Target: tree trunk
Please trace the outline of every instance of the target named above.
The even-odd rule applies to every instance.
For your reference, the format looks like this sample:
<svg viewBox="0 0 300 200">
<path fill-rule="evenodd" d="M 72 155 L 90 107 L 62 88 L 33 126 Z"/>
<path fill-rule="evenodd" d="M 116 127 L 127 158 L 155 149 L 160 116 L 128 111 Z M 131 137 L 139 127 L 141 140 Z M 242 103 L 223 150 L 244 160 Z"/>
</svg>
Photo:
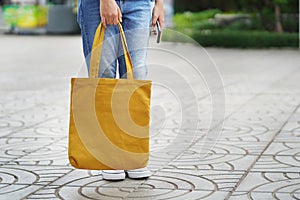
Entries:
<svg viewBox="0 0 300 200">
<path fill-rule="evenodd" d="M 283 31 L 281 19 L 281 13 L 280 6 L 277 4 L 275 4 L 275 20 L 276 32 L 282 33 Z"/>
</svg>

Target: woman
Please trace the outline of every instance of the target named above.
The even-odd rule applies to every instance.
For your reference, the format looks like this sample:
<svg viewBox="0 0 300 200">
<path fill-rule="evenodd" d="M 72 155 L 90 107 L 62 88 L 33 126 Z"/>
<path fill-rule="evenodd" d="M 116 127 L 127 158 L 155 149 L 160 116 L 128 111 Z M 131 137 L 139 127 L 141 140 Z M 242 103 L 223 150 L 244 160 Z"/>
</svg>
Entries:
<svg viewBox="0 0 300 200">
<path fill-rule="evenodd" d="M 99 77 L 108 78 L 116 78 L 117 75 L 122 78 L 126 77 L 126 68 L 124 58 L 121 52 L 122 52 L 118 34 L 119 32 L 117 24 L 120 21 L 125 33 L 133 65 L 134 79 L 146 79 L 147 73 L 146 59 L 149 34 L 149 28 L 150 26 L 154 27 L 157 20 L 163 28 L 164 18 L 163 0 L 156 0 L 154 7 L 151 0 L 79 0 L 78 11 L 78 20 L 81 30 L 83 45 L 83 49 L 87 64 L 88 69 L 89 67 L 89 59 L 92 49 L 94 34 L 100 22 L 102 22 L 105 29 L 105 38 L 99 71 Z M 146 178 L 150 176 L 150 171 L 146 168 L 130 170 L 125 171 L 123 170 L 102 170 L 103 179 L 108 180 L 124 180 L 126 172 L 129 178 Z M 117 62 L 118 64 L 118 73 L 117 74 Z"/>
</svg>

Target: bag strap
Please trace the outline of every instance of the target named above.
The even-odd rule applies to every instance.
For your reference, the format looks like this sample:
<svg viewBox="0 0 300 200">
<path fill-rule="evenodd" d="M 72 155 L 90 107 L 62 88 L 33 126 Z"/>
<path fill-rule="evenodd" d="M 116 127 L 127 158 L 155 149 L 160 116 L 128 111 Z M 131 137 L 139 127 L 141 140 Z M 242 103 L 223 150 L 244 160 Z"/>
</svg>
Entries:
<svg viewBox="0 0 300 200">
<path fill-rule="evenodd" d="M 105 29 L 102 24 L 102 22 L 101 22 L 98 27 L 95 33 L 92 49 L 92 51 L 90 61 L 90 78 L 98 78 L 98 74 L 100 63 L 104 38 L 105 33 Z M 133 77 L 132 68 L 133 70 L 132 62 L 128 49 L 128 48 L 124 32 L 122 27 L 120 23 L 118 23 L 118 27 L 119 27 L 122 44 L 124 55 L 126 65 L 127 75 L 127 79 L 134 79 Z"/>
</svg>

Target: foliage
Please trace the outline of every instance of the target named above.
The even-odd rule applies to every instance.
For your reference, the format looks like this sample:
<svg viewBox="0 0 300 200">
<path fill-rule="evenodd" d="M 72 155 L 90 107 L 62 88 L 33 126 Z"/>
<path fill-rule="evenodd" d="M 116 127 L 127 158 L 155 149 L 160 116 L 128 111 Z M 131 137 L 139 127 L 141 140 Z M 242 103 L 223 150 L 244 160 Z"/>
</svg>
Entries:
<svg viewBox="0 0 300 200">
<path fill-rule="evenodd" d="M 280 33 L 282 34 L 277 33 L 262 31 L 244 31 L 222 30 L 216 30 L 214 31 L 208 31 L 196 32 L 191 35 L 192 38 L 201 45 L 207 47 L 216 46 L 214 47 L 237 48 L 268 48 L 272 47 L 281 48 L 285 47 L 294 48 L 299 48 L 299 38 L 297 33 Z M 169 31 L 166 31 L 163 36 L 163 41 L 168 41 L 185 42 L 194 43 L 193 40 L 187 37 L 184 37 L 180 34 Z"/>
<path fill-rule="evenodd" d="M 217 46 L 222 47 L 255 48 L 279 47 L 299 47 L 299 39 L 298 34 L 294 33 L 281 33 L 283 34 L 269 32 L 259 31 L 229 31 L 223 30 L 225 31 L 216 31 L 209 33 L 211 34 L 195 33 L 193 34 L 193 38 L 203 46 Z"/>
<path fill-rule="evenodd" d="M 269 9 L 265 8 L 260 13 L 256 13 L 248 14 L 250 19 L 238 20 L 224 24 L 217 23 L 214 19 L 215 16 L 220 14 L 224 15 L 224 13 L 216 9 L 193 13 L 192 12 L 178 13 L 174 16 L 174 29 L 182 32 L 189 33 L 195 30 L 204 30 L 208 29 L 211 30 L 218 29 L 241 30 L 259 30 L 274 31 L 275 27 L 275 22 L 274 24 L 275 18 L 273 12 Z M 299 32 L 299 19 L 297 14 L 284 14 L 282 18 L 282 22 L 283 30 L 287 32 Z M 242 14 L 236 14 L 237 18 Z M 230 15 L 235 15 L 234 13 Z"/>
<path fill-rule="evenodd" d="M 175 12 L 181 11 L 185 10 L 196 11 L 214 8 L 218 8 L 223 11 L 238 12 L 242 11 L 247 12 L 254 13 L 258 13 L 259 19 L 262 23 L 263 28 L 269 31 L 274 31 L 281 32 L 285 31 L 286 26 L 282 22 L 282 16 L 281 18 L 282 13 L 293 13 L 291 14 L 299 13 L 299 1 L 295 0 L 241 0 L 237 1 L 233 0 L 200 0 L 202 1 L 196 0 L 184 0 L 186 1 L 175 0 Z M 288 27 L 288 30 L 291 31 L 291 27 Z"/>
<path fill-rule="evenodd" d="M 189 12 L 182 13 L 178 14 L 175 15 L 173 19 L 175 26 L 176 30 L 177 29 L 181 27 L 189 28 L 193 28 L 198 25 L 196 24 L 199 23 L 200 23 L 207 19 L 212 18 L 218 13 L 220 13 L 220 10 L 216 9 L 211 9 L 213 10 L 207 10 L 200 12 L 195 13 Z"/>
<path fill-rule="evenodd" d="M 216 8 L 220 9 L 222 11 L 235 11 L 233 12 L 240 11 L 245 11 L 256 12 L 266 7 L 271 6 L 275 2 L 280 4 L 283 13 L 299 13 L 298 9 L 299 7 L 299 1 L 297 0 L 238 0 L 240 1 L 234 0 L 200 0 L 202 1 L 196 0 L 175 0 L 175 13 L 189 11 L 198 12 L 201 10 L 211 9 Z"/>
<path fill-rule="evenodd" d="M 259 14 L 225 14 L 217 10 L 210 10 L 208 11 L 193 13 L 190 12 L 181 14 L 176 14 L 174 21 L 175 26 L 175 30 L 182 32 L 185 34 L 190 36 L 204 46 L 238 47 L 241 48 L 251 48 L 258 47 L 256 48 L 271 47 L 297 47 L 299 43 L 299 38 L 297 33 L 290 34 L 288 33 L 279 34 L 267 31 L 270 30 L 263 24 Z M 285 15 L 283 19 L 284 30 L 288 28 L 294 33 L 298 28 L 298 24 L 294 25 L 297 18 L 295 14 L 293 19 L 288 16 L 290 15 Z M 267 8 L 264 12 L 264 20 L 273 21 L 273 14 L 269 19 L 266 17 L 270 12 Z M 168 33 L 166 39 L 174 41 L 181 40 L 183 38 L 172 38 Z M 273 26 L 269 28 L 272 29 Z"/>
</svg>

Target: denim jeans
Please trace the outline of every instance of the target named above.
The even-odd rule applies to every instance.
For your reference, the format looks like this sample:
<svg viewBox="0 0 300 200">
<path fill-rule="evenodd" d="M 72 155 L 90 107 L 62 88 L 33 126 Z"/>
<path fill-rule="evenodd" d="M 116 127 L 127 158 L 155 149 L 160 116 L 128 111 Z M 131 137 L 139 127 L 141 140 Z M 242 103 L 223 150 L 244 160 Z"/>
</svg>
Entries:
<svg viewBox="0 0 300 200">
<path fill-rule="evenodd" d="M 134 78 L 137 79 L 145 79 L 147 76 L 147 71 L 146 60 L 149 35 L 149 30 L 152 14 L 152 2 L 149 0 L 116 0 L 117 3 L 122 13 L 122 26 L 124 30 L 130 54 L 132 59 Z M 105 34 L 99 70 L 99 77 L 108 78 L 116 78 L 117 70 L 117 62 L 118 66 L 119 77 L 124 78 L 126 77 L 126 68 L 119 32 L 118 26 L 112 25 L 107 25 L 105 32 Z M 89 63 L 95 31 L 101 21 L 100 12 L 100 6 L 101 0 L 81 0 L 78 10 L 78 22 L 81 29 L 82 38 L 84 55 L 85 55 L 87 66 L 89 72 Z"/>
</svg>

